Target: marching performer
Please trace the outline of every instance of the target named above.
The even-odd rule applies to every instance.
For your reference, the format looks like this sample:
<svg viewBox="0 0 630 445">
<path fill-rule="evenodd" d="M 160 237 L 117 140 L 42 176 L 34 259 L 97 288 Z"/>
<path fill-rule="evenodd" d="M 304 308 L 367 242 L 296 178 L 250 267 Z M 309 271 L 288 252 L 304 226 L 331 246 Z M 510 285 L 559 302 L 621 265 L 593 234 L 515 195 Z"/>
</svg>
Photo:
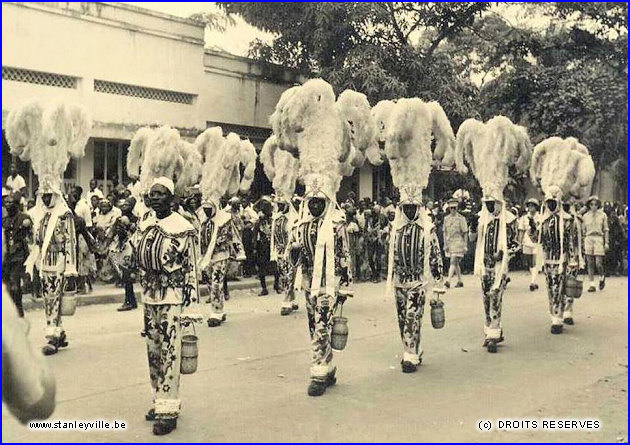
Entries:
<svg viewBox="0 0 630 445">
<path fill-rule="evenodd" d="M 34 245 L 25 263 L 27 275 L 33 276 L 33 268 L 37 267 L 40 275 L 47 325 L 45 333 L 49 343 L 42 348 L 45 355 L 57 354 L 59 348 L 68 346 L 66 333 L 62 326 L 61 313 L 61 302 L 66 281 L 77 277 L 77 242 L 73 214 L 62 195 L 63 175 L 71 157 L 78 158 L 83 156 L 92 122 L 87 113 L 81 106 L 58 101 L 46 105 L 38 101 L 32 101 L 13 110 L 7 119 L 7 139 L 11 147 L 11 153 L 18 156 L 25 161 L 30 161 L 33 171 L 38 175 L 39 187 L 36 207 L 38 216 L 34 230 Z"/>
<path fill-rule="evenodd" d="M 436 103 L 427 104 L 417 98 L 398 100 L 391 114 L 387 132 L 385 150 L 391 169 L 393 182 L 400 192 L 400 200 L 391 229 L 388 256 L 387 294 L 395 297 L 399 328 L 404 350 L 401 364 L 403 373 L 414 373 L 422 362 L 421 329 L 427 290 L 432 278 L 438 283 L 433 292 L 444 293 L 442 282 L 442 256 L 437 233 L 433 223 L 422 205 L 422 191 L 427 187 L 432 164 L 431 137 L 433 127 L 438 146 L 442 144 L 448 144 L 448 159 L 453 160 L 454 140 L 453 131 L 440 106 Z M 433 126 L 439 118 L 441 124 Z"/>
<path fill-rule="evenodd" d="M 153 131 L 150 142 L 146 145 L 142 158 L 140 181 L 143 191 L 148 190 L 151 212 L 147 212 L 140 222 L 132 241 L 139 274 L 144 312 L 144 332 L 146 337 L 149 371 L 153 393 L 153 406 L 145 416 L 147 420 L 154 420 L 153 431 L 154 435 L 165 435 L 176 429 L 181 403 L 179 395 L 183 308 L 198 301 L 197 246 L 197 234 L 193 226 L 182 216 L 172 210 L 176 186 L 172 178 L 178 177 L 178 188 L 189 186 L 198 180 L 199 170 L 192 166 L 182 170 L 182 156 L 179 149 L 180 139 L 178 131 L 166 126 Z"/>
<path fill-rule="evenodd" d="M 302 270 L 312 348 L 311 379 L 307 392 L 309 396 L 320 396 L 336 382 L 336 369 L 332 364 L 332 317 L 336 309 L 343 304 L 350 293 L 340 287 L 339 282 L 352 283 L 351 265 L 349 261 L 348 241 L 342 212 L 338 207 L 335 196 L 343 175 L 348 175 L 364 161 L 363 119 L 348 119 L 345 104 L 359 105 L 363 116 L 369 117 L 369 105 L 364 95 L 351 91 L 342 92 L 337 103 L 331 85 L 320 79 L 311 79 L 302 86 L 292 88 L 282 96 L 271 119 L 272 126 L 278 141 L 278 148 L 299 156 L 299 176 L 305 187 L 305 196 L 300 211 L 300 216 L 291 240 L 292 253 L 298 257 L 297 264 Z M 353 99 L 357 102 L 342 100 L 342 96 Z M 372 133 L 365 141 L 374 138 Z M 350 136 L 354 131 L 354 140 Z"/>
<path fill-rule="evenodd" d="M 272 185 L 276 193 L 276 209 L 272 222 L 271 249 L 271 261 L 275 261 L 280 279 L 280 286 L 285 294 L 281 309 L 281 316 L 287 316 L 299 308 L 295 297 L 296 293 L 295 284 L 298 273 L 298 269 L 295 262 L 297 258 L 291 256 L 289 241 L 293 234 L 298 216 L 297 208 L 293 204 L 292 200 L 298 173 L 299 161 L 286 151 L 278 149 L 276 136 L 272 135 L 265 143 L 260 154 L 260 159 L 267 177 L 272 181 Z"/>
<path fill-rule="evenodd" d="M 209 285 L 211 312 L 207 322 L 209 327 L 218 327 L 226 320 L 227 316 L 224 310 L 225 299 L 224 280 L 230 260 L 242 261 L 244 257 L 244 248 L 240 237 L 236 229 L 232 214 L 229 210 L 220 207 L 221 197 L 228 195 L 234 195 L 240 190 L 244 193 L 250 189 L 256 158 L 255 150 L 249 141 L 241 141 L 238 135 L 231 133 L 224 139 L 221 127 L 212 127 L 199 135 L 195 143 L 203 158 L 202 177 L 200 186 L 202 197 L 202 206 L 203 210 L 200 235 L 201 255 L 199 266 L 203 283 Z M 242 181 L 239 169 L 241 164 L 246 165 Z"/>
<path fill-rule="evenodd" d="M 508 274 L 508 264 L 511 256 L 519 250 L 516 216 L 507 210 L 503 196 L 503 191 L 508 182 L 509 168 L 513 166 L 517 172 L 526 172 L 531 155 L 531 144 L 524 128 L 513 124 L 510 120 L 502 116 L 496 116 L 484 124 L 473 119 L 466 120 L 460 127 L 457 134 L 457 144 L 456 159 L 459 171 L 466 172 L 465 159 L 481 186 L 483 193 L 483 206 L 479 216 L 474 271 L 481 279 L 485 317 L 484 331 L 485 339 L 483 344 L 491 354 L 497 352 L 497 344 L 504 340 L 501 320 L 503 295 L 509 281 Z"/>
<path fill-rule="evenodd" d="M 570 319 L 569 325 L 573 322 L 571 312 L 565 314 L 566 296 L 564 290 L 567 275 L 576 273 L 579 268 L 580 250 L 581 245 L 578 226 L 574 217 L 564 211 L 562 200 L 573 194 L 579 198 L 584 198 L 590 191 L 595 172 L 594 165 L 587 149 L 572 138 L 564 140 L 558 137 L 551 137 L 541 142 L 535 147 L 531 164 L 530 175 L 534 183 L 541 188 L 545 196 L 545 205 L 541 221 L 539 239 L 543 254 L 543 267 L 547 283 L 552 334 L 562 334 L 564 318 Z"/>
</svg>

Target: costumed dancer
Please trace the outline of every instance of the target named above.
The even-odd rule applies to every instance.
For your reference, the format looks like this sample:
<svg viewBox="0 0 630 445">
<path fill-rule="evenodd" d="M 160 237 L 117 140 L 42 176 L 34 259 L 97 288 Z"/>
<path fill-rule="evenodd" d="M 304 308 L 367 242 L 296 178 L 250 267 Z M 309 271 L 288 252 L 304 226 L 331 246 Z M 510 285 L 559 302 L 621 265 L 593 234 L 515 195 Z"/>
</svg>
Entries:
<svg viewBox="0 0 630 445">
<path fill-rule="evenodd" d="M 202 216 L 200 240 L 201 254 L 199 269 L 202 274 L 202 281 L 209 286 L 211 311 L 208 321 L 208 327 L 219 327 L 227 318 L 224 308 L 225 299 L 224 284 L 225 276 L 230 260 L 242 261 L 244 257 L 244 250 L 240 235 L 238 234 L 230 210 L 220 207 L 221 197 L 235 195 L 238 191 L 247 192 L 252 184 L 256 155 L 252 145 L 242 143 L 238 135 L 231 133 L 224 139 L 221 127 L 213 127 L 200 134 L 195 143 L 203 158 L 202 177 L 200 187 L 202 195 Z M 240 167 L 242 163 L 246 167 L 241 180 Z"/>
<path fill-rule="evenodd" d="M 43 354 L 50 355 L 57 353 L 59 348 L 68 345 L 66 334 L 63 328 L 61 318 L 61 301 L 66 281 L 77 277 L 77 241 L 73 215 L 62 194 L 64 172 L 71 158 L 81 158 L 84 154 L 85 145 L 88 139 L 92 121 L 83 107 L 58 100 L 46 105 L 39 101 L 35 100 L 13 110 L 7 118 L 7 139 L 11 148 L 11 153 L 18 156 L 24 161 L 30 161 L 34 172 L 38 176 L 39 186 L 36 208 L 39 216 L 34 229 L 34 245 L 25 263 L 26 273 L 32 277 L 34 266 L 39 270 L 47 324 L 45 335 L 49 343 L 43 347 Z"/>
<path fill-rule="evenodd" d="M 152 431 L 156 435 L 166 435 L 176 428 L 181 404 L 179 397 L 182 327 L 186 317 L 182 312 L 184 307 L 199 302 L 197 264 L 197 234 L 194 228 L 187 220 L 172 209 L 176 186 L 173 179 L 177 177 L 177 188 L 185 188 L 197 179 L 198 173 L 183 170 L 184 163 L 178 147 L 181 141 L 178 131 L 169 127 L 156 129 L 150 142 L 145 148 L 140 171 L 140 182 L 143 191 L 148 190 L 152 212 L 147 212 L 140 222 L 132 240 L 139 274 L 144 312 L 144 331 L 147 341 L 148 364 L 153 392 L 153 406 L 145 416 L 147 420 L 155 420 Z"/>
<path fill-rule="evenodd" d="M 442 285 L 442 257 L 439 240 L 433 222 L 422 206 L 422 191 L 427 187 L 432 165 L 431 138 L 433 132 L 436 142 L 435 156 L 437 160 L 453 164 L 454 136 L 450 124 L 440 106 L 434 102 L 427 104 L 417 98 L 398 100 L 389 118 L 385 148 L 391 169 L 393 183 L 400 191 L 400 200 L 391 229 L 388 258 L 387 295 L 395 298 L 399 329 L 403 346 L 402 373 L 414 373 L 422 362 L 421 329 L 427 290 L 432 278 L 437 282 L 434 292 L 442 295 L 445 291 Z M 437 126 L 435 120 L 441 120 Z"/>
<path fill-rule="evenodd" d="M 530 278 L 529 291 L 536 291 L 539 287 L 536 281 L 540 268 L 539 264 L 541 260 L 540 244 L 538 244 L 540 220 L 540 206 L 538 202 L 535 198 L 529 198 L 525 204 L 527 213 L 520 217 L 518 221 L 519 238 L 522 248 L 522 253 L 526 264 L 530 272 Z"/>
<path fill-rule="evenodd" d="M 551 137 L 541 142 L 535 147 L 531 163 L 530 175 L 534 184 L 540 187 L 545 196 L 544 209 L 541 220 L 539 238 L 543 254 L 543 268 L 547 283 L 552 334 L 562 334 L 564 318 L 570 318 L 572 323 L 572 313 L 565 314 L 565 282 L 568 274 L 575 274 L 579 267 L 581 243 L 576 219 L 564 210 L 562 201 L 572 195 L 576 198 L 583 199 L 589 195 L 595 173 L 594 165 L 587 149 L 573 138 L 564 140 L 558 137 Z"/>
<path fill-rule="evenodd" d="M 291 250 L 289 244 L 298 216 L 298 212 L 292 201 L 292 197 L 294 192 L 298 173 L 299 161 L 286 151 L 278 149 L 276 136 L 272 135 L 265 143 L 259 156 L 266 175 L 271 181 L 276 194 L 276 210 L 272 219 L 271 242 L 271 260 L 276 262 L 277 268 L 280 278 L 280 286 L 285 294 L 281 309 L 281 316 L 288 316 L 299 307 L 296 298 L 295 282 L 298 269 L 295 264 L 296 258 L 290 258 Z"/>
<path fill-rule="evenodd" d="M 496 116 L 484 124 L 473 119 L 466 120 L 460 127 L 457 133 L 456 161 L 459 171 L 463 173 L 469 171 L 464 164 L 464 158 L 481 186 L 483 193 L 483 206 L 479 216 L 475 256 L 474 273 L 481 278 L 485 317 L 484 332 L 485 336 L 484 345 L 490 353 L 497 352 L 497 344 L 504 340 L 501 320 L 503 295 L 509 281 L 508 274 L 508 265 L 510 258 L 519 250 L 517 221 L 515 216 L 507 210 L 503 196 L 503 191 L 507 185 L 511 166 L 521 174 L 528 169 L 532 148 L 525 128 L 515 125 L 506 117 Z"/>
<path fill-rule="evenodd" d="M 332 364 L 333 356 L 331 339 L 333 312 L 344 303 L 349 292 L 339 287 L 340 282 L 352 283 L 351 266 L 343 213 L 338 207 L 335 196 L 343 176 L 363 161 L 363 154 L 350 144 L 350 128 L 335 106 L 335 96 L 331 86 L 321 79 L 311 79 L 302 86 L 294 88 L 290 98 L 280 98 L 284 105 L 280 112 L 280 130 L 273 124 L 279 147 L 300 157 L 299 176 L 305 187 L 305 196 L 300 211 L 300 217 L 291 240 L 292 253 L 298 257 L 297 264 L 302 270 L 312 348 L 311 379 L 307 392 L 311 396 L 320 396 L 336 382 L 336 369 Z"/>
</svg>

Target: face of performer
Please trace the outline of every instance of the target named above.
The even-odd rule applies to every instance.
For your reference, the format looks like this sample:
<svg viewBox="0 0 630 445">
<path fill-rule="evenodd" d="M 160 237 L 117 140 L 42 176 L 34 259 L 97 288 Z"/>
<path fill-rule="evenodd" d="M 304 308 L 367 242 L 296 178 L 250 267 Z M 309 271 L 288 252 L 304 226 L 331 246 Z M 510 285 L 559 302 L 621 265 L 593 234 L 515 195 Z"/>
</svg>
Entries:
<svg viewBox="0 0 630 445">
<path fill-rule="evenodd" d="M 318 197 L 314 197 L 309 200 L 308 205 L 309 210 L 312 216 L 316 217 L 320 217 L 324 212 L 326 206 L 326 202 L 324 198 Z"/>
<path fill-rule="evenodd" d="M 172 211 L 171 204 L 173 200 L 173 196 L 167 188 L 160 184 L 155 184 L 157 185 L 152 186 L 149 194 L 150 206 L 155 212 L 157 217 L 162 218 L 168 216 Z"/>
<path fill-rule="evenodd" d="M 189 202 L 189 206 L 194 210 L 198 209 L 201 205 L 201 195 L 197 194 L 195 194 L 190 198 Z"/>
<path fill-rule="evenodd" d="M 403 212 L 408 219 L 412 221 L 416 219 L 418 211 L 418 206 L 414 204 L 403 204 L 402 209 Z"/>
<path fill-rule="evenodd" d="M 216 206 L 212 205 L 210 206 L 204 206 L 203 209 L 206 216 L 206 217 L 210 219 L 214 217 L 216 213 Z"/>
<path fill-rule="evenodd" d="M 562 205 L 563 211 L 567 213 L 570 213 L 571 211 L 571 203 L 565 202 Z"/>
<path fill-rule="evenodd" d="M 492 200 L 487 200 L 489 201 L 485 201 L 485 205 L 488 212 L 494 215 L 498 215 L 498 214 L 500 210 L 501 206 L 499 202 Z"/>
<path fill-rule="evenodd" d="M 11 196 L 6 197 L 4 201 L 4 206 L 6 209 L 9 216 L 14 216 L 18 213 L 19 207 L 19 202 L 18 197 L 14 195 L 9 195 Z"/>
<path fill-rule="evenodd" d="M 42 201 L 45 206 L 49 208 L 53 207 L 55 202 L 53 193 L 46 193 L 42 194 Z"/>
<path fill-rule="evenodd" d="M 558 209 L 558 201 L 554 199 L 548 199 L 546 202 L 547 208 L 553 213 L 557 211 Z"/>
</svg>

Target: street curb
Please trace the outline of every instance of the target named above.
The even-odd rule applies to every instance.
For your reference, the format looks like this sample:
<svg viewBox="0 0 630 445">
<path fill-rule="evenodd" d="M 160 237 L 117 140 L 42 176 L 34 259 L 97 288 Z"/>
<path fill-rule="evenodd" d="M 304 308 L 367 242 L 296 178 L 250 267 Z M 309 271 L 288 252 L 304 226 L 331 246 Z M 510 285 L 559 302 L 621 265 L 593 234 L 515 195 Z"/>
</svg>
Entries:
<svg viewBox="0 0 630 445">
<path fill-rule="evenodd" d="M 89 294 L 77 296 L 77 306 L 86 306 L 102 304 L 122 304 L 124 300 L 124 288 L 112 288 L 113 293 L 105 294 L 91 295 Z M 256 289 L 260 285 L 258 280 L 244 279 L 244 280 L 228 282 L 228 291 Z M 24 310 L 43 309 L 43 299 L 34 299 L 28 294 L 23 297 L 23 306 Z M 207 285 L 200 285 L 199 294 L 200 292 L 200 298 L 209 296 L 209 289 Z M 137 289 L 135 292 L 136 298 L 140 303 L 141 300 L 141 292 Z"/>
</svg>

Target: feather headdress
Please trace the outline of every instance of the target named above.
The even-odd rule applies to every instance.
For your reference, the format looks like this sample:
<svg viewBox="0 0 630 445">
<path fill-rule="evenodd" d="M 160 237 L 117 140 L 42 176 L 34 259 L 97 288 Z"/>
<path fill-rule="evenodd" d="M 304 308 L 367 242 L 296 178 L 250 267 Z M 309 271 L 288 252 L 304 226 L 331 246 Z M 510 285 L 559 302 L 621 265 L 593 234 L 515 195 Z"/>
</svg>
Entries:
<svg viewBox="0 0 630 445">
<path fill-rule="evenodd" d="M 306 187 L 306 193 L 313 193 L 322 192 L 330 198 L 334 200 L 342 178 L 341 164 L 345 155 L 343 150 L 344 124 L 335 105 L 335 97 L 332 87 L 322 79 L 311 79 L 296 91 L 286 105 L 284 129 L 289 128 L 295 130 L 297 145 L 300 161 L 299 174 Z M 284 149 L 281 143 L 279 148 Z"/>
<path fill-rule="evenodd" d="M 269 120 L 272 127 L 273 134 L 276 136 L 278 146 L 282 149 L 288 151 L 294 155 L 298 155 L 297 142 L 297 133 L 303 130 L 300 124 L 293 120 L 289 119 L 288 115 L 289 105 L 298 91 L 300 90 L 301 86 L 294 86 L 283 92 Z"/>
<path fill-rule="evenodd" d="M 127 158 L 127 173 L 130 178 L 137 179 L 140 177 L 140 170 L 143 163 L 145 153 L 147 152 L 147 148 L 151 143 L 156 134 L 155 129 L 148 127 L 143 127 L 136 132 L 131 140 Z"/>
<path fill-rule="evenodd" d="M 385 140 L 385 152 L 389 161 L 393 183 L 400 191 L 401 202 L 413 202 L 420 203 L 422 198 L 422 191 L 426 188 L 431 170 L 431 143 L 432 121 L 431 111 L 422 100 L 415 98 L 403 98 L 396 103 L 389 117 L 389 123 L 386 129 Z"/>
<path fill-rule="evenodd" d="M 60 100 L 56 100 L 47 104 L 37 101 L 31 101 L 11 111 L 7 119 L 7 138 L 11 148 L 11 153 L 26 161 L 30 161 L 33 170 L 38 177 L 40 190 L 60 193 L 62 189 L 63 175 L 71 158 L 82 158 L 92 124 L 92 120 L 85 109 L 81 105 L 70 103 Z"/>
<path fill-rule="evenodd" d="M 375 138 L 366 151 L 366 155 L 371 164 L 378 166 L 384 161 L 386 156 L 384 151 L 380 146 L 384 147 L 389 118 L 395 105 L 395 102 L 388 100 L 382 100 L 375 105 L 371 110 L 371 114 L 376 126 L 376 133 Z"/>
<path fill-rule="evenodd" d="M 276 136 L 272 135 L 267 140 L 263 146 L 259 158 L 263 166 L 264 172 L 271 182 L 274 189 L 277 195 L 289 201 L 294 193 L 299 170 L 299 160 L 292 155 L 288 151 L 278 150 Z"/>
<path fill-rule="evenodd" d="M 453 150 L 454 138 L 450 124 L 439 104 L 435 102 L 427 103 L 418 98 L 404 98 L 397 101 L 393 106 L 386 118 L 385 139 L 385 152 L 390 164 L 391 172 L 394 185 L 399 189 L 402 201 L 421 202 L 422 191 L 426 188 L 431 171 L 433 158 L 438 160 L 453 159 Z M 431 145 L 432 137 L 436 142 L 436 150 L 431 153 Z"/>
<path fill-rule="evenodd" d="M 176 172 L 181 171 L 184 163 L 179 150 L 180 136 L 178 131 L 168 126 L 164 126 L 155 130 L 155 133 L 149 144 L 144 151 L 143 160 L 140 172 L 140 187 L 143 192 L 148 192 L 155 179 L 165 177 L 175 182 L 176 176 Z"/>
<path fill-rule="evenodd" d="M 535 146 L 531 162 L 530 175 L 532 182 L 540 188 L 547 198 L 561 199 L 571 196 L 581 200 L 589 196 L 595 172 L 594 165 L 587 149 L 574 138 L 563 139 L 558 137 L 550 137 Z"/>
<path fill-rule="evenodd" d="M 179 154 L 181 158 L 181 168 L 176 169 L 176 193 L 182 195 L 187 194 L 189 188 L 199 183 L 202 170 L 202 156 L 200 152 L 194 144 L 180 139 L 178 146 Z"/>
<path fill-rule="evenodd" d="M 203 166 L 201 172 L 201 182 L 200 187 L 204 202 L 213 202 L 217 204 L 224 195 L 235 195 L 240 191 L 245 192 L 249 189 L 253 180 L 256 163 L 256 156 L 255 147 L 248 140 L 242 141 L 236 133 L 230 133 L 227 137 L 223 137 L 220 127 L 215 127 L 206 130 L 198 136 L 195 143 L 203 161 Z M 244 166 L 244 171 L 242 175 L 240 165 Z"/>
<path fill-rule="evenodd" d="M 371 112 L 371 108 L 368 99 L 364 94 L 351 90 L 346 90 L 337 97 L 336 105 L 341 117 L 346 124 L 346 128 L 349 133 L 349 138 L 344 137 L 344 151 L 348 152 L 345 162 L 351 165 L 345 170 L 351 173 L 353 169 L 363 165 L 365 158 L 365 154 L 369 147 L 374 146 L 377 138 L 377 127 Z"/>
<path fill-rule="evenodd" d="M 457 167 L 461 173 L 466 173 L 468 170 L 464 164 L 464 159 L 468 164 L 472 172 L 479 182 L 485 196 L 499 200 L 503 200 L 503 191 L 508 182 L 510 167 L 515 167 L 518 172 L 526 172 L 531 155 L 531 144 L 525 128 L 514 124 L 507 118 L 503 116 L 496 116 L 484 124 L 473 119 L 466 120 L 460 127 L 457 133 L 456 158 Z"/>
</svg>

